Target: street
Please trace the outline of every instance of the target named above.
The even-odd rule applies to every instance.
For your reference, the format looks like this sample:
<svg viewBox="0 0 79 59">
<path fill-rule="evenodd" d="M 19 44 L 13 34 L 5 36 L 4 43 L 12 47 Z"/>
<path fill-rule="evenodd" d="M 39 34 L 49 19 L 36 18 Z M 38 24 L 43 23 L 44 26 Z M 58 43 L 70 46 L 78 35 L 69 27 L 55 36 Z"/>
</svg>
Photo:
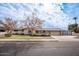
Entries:
<svg viewBox="0 0 79 59">
<path fill-rule="evenodd" d="M 67 42 L 63 41 L 59 41 L 57 42 L 25 42 L 15 43 L 17 44 L 10 43 L 0 44 L 0 55 L 3 56 L 79 56 L 79 40 L 78 42 L 76 41 L 68 41 L 70 42 L 66 41 Z"/>
</svg>

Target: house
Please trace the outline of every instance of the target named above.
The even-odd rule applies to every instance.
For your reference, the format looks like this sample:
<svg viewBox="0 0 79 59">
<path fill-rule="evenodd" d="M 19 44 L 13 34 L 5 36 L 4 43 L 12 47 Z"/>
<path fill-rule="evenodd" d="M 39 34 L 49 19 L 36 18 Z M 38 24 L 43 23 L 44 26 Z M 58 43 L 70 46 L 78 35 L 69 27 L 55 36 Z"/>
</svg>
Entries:
<svg viewBox="0 0 79 59">
<path fill-rule="evenodd" d="M 36 29 L 36 33 L 38 34 L 47 35 L 61 35 L 62 34 L 62 30 L 58 28 L 42 28 L 40 29 Z"/>
<path fill-rule="evenodd" d="M 59 35 L 57 36 L 62 35 L 72 35 L 72 32 L 70 31 L 66 31 L 59 28 L 40 28 L 34 29 L 30 28 L 32 29 L 24 28 L 17 28 L 11 33 L 16 34 L 28 35 L 32 34 L 39 35 Z M 5 32 L 5 30 L 1 28 L 0 29 L 0 33 L 3 32 Z"/>
<path fill-rule="evenodd" d="M 31 35 L 29 34 L 42 35 L 71 35 L 71 32 L 62 30 L 63 29 L 57 28 L 45 28 L 33 29 L 30 30 L 26 28 L 22 29 L 17 29 L 13 31 L 14 35 L 15 33 L 18 34 L 24 34 L 27 35 L 25 34 Z"/>
<path fill-rule="evenodd" d="M 4 28 L 0 27 L 0 36 L 4 35 L 6 33 Z"/>
</svg>

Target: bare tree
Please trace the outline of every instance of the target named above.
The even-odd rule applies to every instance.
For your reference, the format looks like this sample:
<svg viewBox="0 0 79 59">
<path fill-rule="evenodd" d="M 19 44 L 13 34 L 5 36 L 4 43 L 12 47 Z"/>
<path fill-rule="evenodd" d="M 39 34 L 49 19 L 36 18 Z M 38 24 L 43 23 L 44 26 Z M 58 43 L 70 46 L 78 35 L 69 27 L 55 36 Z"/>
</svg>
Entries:
<svg viewBox="0 0 79 59">
<path fill-rule="evenodd" d="M 25 25 L 29 32 L 32 34 L 34 33 L 36 29 L 41 28 L 42 28 L 42 25 L 44 21 L 38 18 L 33 14 L 32 16 L 28 17 L 27 18 L 25 21 Z"/>
<path fill-rule="evenodd" d="M 4 29 L 6 32 L 6 33 L 11 35 L 13 30 L 16 28 L 16 21 L 13 21 L 12 18 L 7 17 L 7 19 L 6 17 L 4 21 L 2 20 L 0 20 L 0 27 Z"/>
</svg>

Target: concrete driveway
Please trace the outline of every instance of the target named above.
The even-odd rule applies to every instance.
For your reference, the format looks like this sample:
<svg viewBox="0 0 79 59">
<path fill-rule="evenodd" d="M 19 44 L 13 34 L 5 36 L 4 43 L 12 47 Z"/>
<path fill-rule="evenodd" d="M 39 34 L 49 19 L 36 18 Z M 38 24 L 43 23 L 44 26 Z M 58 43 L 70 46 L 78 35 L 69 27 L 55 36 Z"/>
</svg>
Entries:
<svg viewBox="0 0 79 59">
<path fill-rule="evenodd" d="M 79 38 L 76 38 L 79 36 L 52 36 L 53 38 L 59 41 L 79 41 Z"/>
</svg>

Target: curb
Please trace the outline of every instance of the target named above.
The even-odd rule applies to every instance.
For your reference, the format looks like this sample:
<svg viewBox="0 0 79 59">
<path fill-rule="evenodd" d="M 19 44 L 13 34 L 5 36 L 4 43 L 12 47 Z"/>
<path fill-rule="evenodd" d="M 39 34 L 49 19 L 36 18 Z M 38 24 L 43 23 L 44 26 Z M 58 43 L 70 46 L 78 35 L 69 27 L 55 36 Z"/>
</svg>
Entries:
<svg viewBox="0 0 79 59">
<path fill-rule="evenodd" d="M 20 40 L 18 39 L 14 40 L 16 39 L 0 39 L 0 42 L 58 42 L 58 40 L 43 40 L 45 39 L 41 40 L 37 40 L 25 39 Z"/>
</svg>

